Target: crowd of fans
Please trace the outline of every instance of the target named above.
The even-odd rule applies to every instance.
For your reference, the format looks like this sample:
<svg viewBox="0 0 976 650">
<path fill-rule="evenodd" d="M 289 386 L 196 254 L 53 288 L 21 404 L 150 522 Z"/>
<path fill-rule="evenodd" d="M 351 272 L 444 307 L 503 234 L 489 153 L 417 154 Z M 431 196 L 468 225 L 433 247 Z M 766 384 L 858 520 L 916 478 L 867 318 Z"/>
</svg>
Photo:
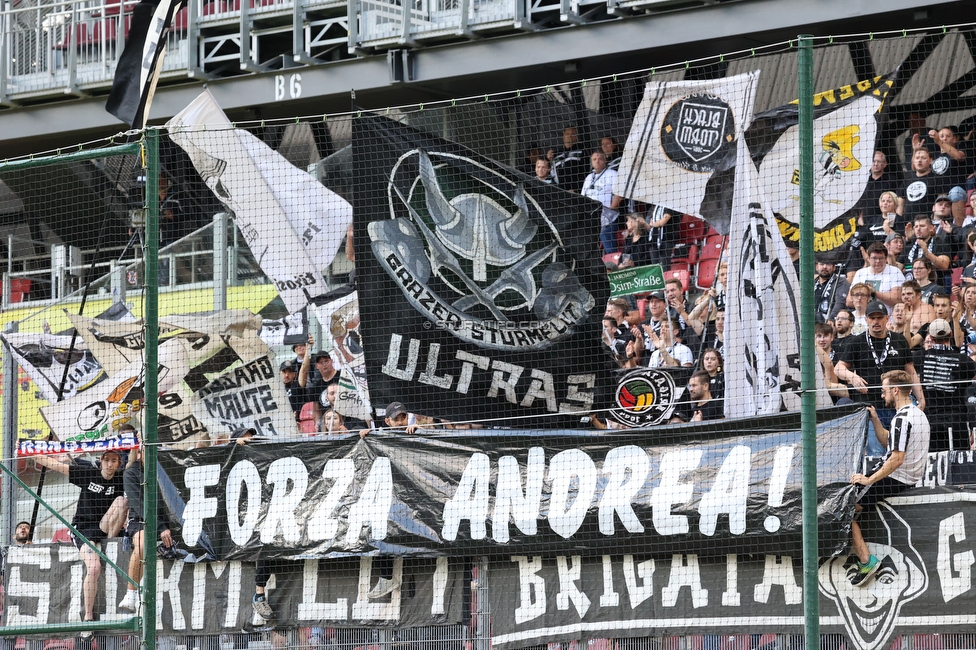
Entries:
<svg viewBox="0 0 976 650">
<path fill-rule="evenodd" d="M 855 209 L 858 225 L 845 256 L 825 255 L 816 263 L 815 292 L 818 352 L 829 393 L 835 402 L 852 401 L 874 405 L 885 427 L 892 416 L 880 396 L 881 374 L 894 369 L 907 371 L 915 384 L 914 400 L 928 412 L 933 428 L 930 451 L 971 448 L 973 380 L 976 375 L 976 176 L 976 130 L 961 135 L 954 126 L 931 129 L 918 126 L 905 138 L 906 169 L 895 169 L 881 150 L 874 153 L 867 186 Z M 610 300 L 603 320 L 602 341 L 614 367 L 622 374 L 636 368 L 685 368 L 709 372 L 713 382 L 710 398 L 718 403 L 723 397 L 714 384 L 721 375 L 728 265 L 723 262 L 708 289 L 690 298 L 681 280 L 668 279 L 665 290 Z M 601 147 L 590 155 L 592 171 L 578 191 L 603 203 L 600 240 L 610 270 L 658 263 L 668 272 L 678 224 L 693 217 L 675 215 L 658 206 L 644 205 L 599 191 L 600 181 L 616 169 Z M 690 381 L 677 406 L 698 400 L 697 381 Z M 872 429 L 867 453 L 879 456 L 883 450 Z M 575 142 L 575 130 L 568 127 L 563 138 L 567 149 Z M 563 151 L 555 159 L 569 159 Z"/>
</svg>

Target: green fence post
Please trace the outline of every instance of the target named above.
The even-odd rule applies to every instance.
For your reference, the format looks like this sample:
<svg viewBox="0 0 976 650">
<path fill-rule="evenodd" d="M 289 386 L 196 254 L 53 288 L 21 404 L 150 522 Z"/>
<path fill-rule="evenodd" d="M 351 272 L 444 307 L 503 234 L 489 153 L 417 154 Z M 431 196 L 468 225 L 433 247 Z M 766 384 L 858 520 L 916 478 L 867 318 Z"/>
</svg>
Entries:
<svg viewBox="0 0 976 650">
<path fill-rule="evenodd" d="M 143 645 L 148 650 L 156 650 L 156 578 L 157 562 L 156 549 L 157 527 L 157 490 L 158 401 L 158 264 L 159 242 L 159 180 L 160 176 L 158 130 L 147 129 L 144 136 L 146 161 L 146 242 L 144 310 L 146 380 L 145 384 L 146 406 L 144 413 L 143 450 L 145 461 L 144 515 L 145 529 L 144 535 L 145 559 L 143 597 Z"/>
<path fill-rule="evenodd" d="M 816 384 L 814 323 L 815 319 L 813 288 L 814 277 L 813 132 L 813 89 L 812 36 L 802 34 L 799 38 L 798 79 L 800 154 L 800 296 L 802 475 L 802 497 L 805 640 L 807 648 L 819 648 L 818 526 L 817 511 Z"/>
</svg>

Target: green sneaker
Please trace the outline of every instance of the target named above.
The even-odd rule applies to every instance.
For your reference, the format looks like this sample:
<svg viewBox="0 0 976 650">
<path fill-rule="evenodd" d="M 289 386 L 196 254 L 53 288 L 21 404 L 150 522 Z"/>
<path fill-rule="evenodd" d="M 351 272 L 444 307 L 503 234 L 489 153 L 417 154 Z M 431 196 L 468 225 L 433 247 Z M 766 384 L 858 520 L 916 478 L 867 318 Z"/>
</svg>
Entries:
<svg viewBox="0 0 976 650">
<path fill-rule="evenodd" d="M 871 555 L 867 563 L 861 563 L 858 561 L 857 565 L 858 571 L 851 576 L 851 582 L 853 586 L 860 587 L 866 585 L 874 574 L 880 567 L 880 562 L 877 557 Z"/>
</svg>

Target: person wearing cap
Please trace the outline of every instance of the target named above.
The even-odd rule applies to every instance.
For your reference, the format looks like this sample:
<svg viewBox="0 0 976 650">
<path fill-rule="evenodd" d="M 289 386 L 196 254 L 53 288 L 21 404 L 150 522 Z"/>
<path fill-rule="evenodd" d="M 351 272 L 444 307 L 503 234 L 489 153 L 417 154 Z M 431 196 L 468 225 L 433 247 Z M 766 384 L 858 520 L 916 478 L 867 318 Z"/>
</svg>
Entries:
<svg viewBox="0 0 976 650">
<path fill-rule="evenodd" d="M 844 275 L 837 272 L 837 265 L 830 260 L 818 261 L 816 263 L 816 274 L 814 295 L 816 312 L 815 317 L 817 323 L 833 322 L 836 315 L 846 304 L 850 285 Z"/>
<path fill-rule="evenodd" d="M 952 344 L 953 331 L 950 322 L 939 317 L 929 324 L 928 333 L 934 344 L 928 349 L 920 349 L 915 353 L 914 362 L 926 401 L 928 418 L 931 428 L 930 452 L 943 451 L 950 449 L 967 451 L 970 447 L 967 401 L 967 389 L 976 377 L 976 362 L 965 354 L 958 351 Z"/>
<path fill-rule="evenodd" d="M 122 457 L 118 451 L 110 450 L 102 453 L 99 465 L 83 460 L 64 461 L 56 457 L 39 456 L 34 459 L 36 463 L 66 476 L 71 484 L 81 488 L 75 513 L 70 524 L 86 539 L 72 537 L 87 571 L 83 581 L 83 621 L 93 621 L 98 588 L 98 581 L 101 571 L 101 559 L 94 549 L 86 544 L 86 540 L 94 544 L 111 537 L 117 537 L 125 522 L 128 506 L 124 493 L 123 475 L 121 471 Z M 92 638 L 92 633 L 82 633 L 83 638 Z"/>
<path fill-rule="evenodd" d="M 319 401 L 321 394 L 330 384 L 339 382 L 339 372 L 334 366 L 330 353 L 322 351 L 312 354 L 308 354 L 303 362 L 298 375 L 298 383 L 305 391 L 305 400 L 310 401 Z M 310 334 L 309 339 L 309 346 L 314 345 L 314 339 Z"/>
<path fill-rule="evenodd" d="M 302 407 L 306 401 L 305 396 L 305 390 L 299 384 L 297 377 L 299 369 L 293 360 L 288 360 L 281 363 L 279 367 L 280 376 L 285 388 L 293 412 L 297 421 Z"/>
<path fill-rule="evenodd" d="M 643 345 L 645 349 L 654 349 L 653 343 L 649 339 L 651 332 L 658 335 L 660 334 L 661 323 L 668 318 L 666 297 L 663 291 L 653 291 L 648 295 L 647 310 L 647 314 L 645 319 L 641 326 L 641 330 L 644 332 Z"/>
<path fill-rule="evenodd" d="M 886 406 L 880 390 L 882 374 L 892 370 L 904 370 L 912 379 L 914 393 L 921 409 L 925 408 L 925 399 L 920 387 L 912 359 L 910 347 L 904 336 L 887 330 L 889 311 L 883 302 L 874 299 L 866 308 L 867 330 L 863 335 L 853 336 L 840 352 L 835 368 L 836 377 L 850 386 L 850 398 L 854 401 L 874 406 L 882 423 L 887 426 L 895 412 Z M 869 424 L 867 452 L 868 456 L 880 456 L 884 449 L 878 438 L 873 426 Z"/>
<path fill-rule="evenodd" d="M 887 252 L 887 264 L 892 266 L 903 272 L 905 267 L 898 261 L 904 249 L 905 240 L 903 235 L 898 232 L 892 232 L 886 236 L 884 245 Z"/>
<path fill-rule="evenodd" d="M 868 265 L 856 271 L 851 282 L 851 290 L 848 294 L 847 307 L 856 307 L 852 295 L 854 286 L 858 284 L 867 284 L 873 289 L 874 299 L 882 301 L 889 309 L 896 303 L 901 301 L 901 285 L 905 280 L 904 273 L 896 267 L 890 265 L 887 260 L 888 252 L 884 245 L 879 242 L 875 242 L 868 247 Z"/>
</svg>

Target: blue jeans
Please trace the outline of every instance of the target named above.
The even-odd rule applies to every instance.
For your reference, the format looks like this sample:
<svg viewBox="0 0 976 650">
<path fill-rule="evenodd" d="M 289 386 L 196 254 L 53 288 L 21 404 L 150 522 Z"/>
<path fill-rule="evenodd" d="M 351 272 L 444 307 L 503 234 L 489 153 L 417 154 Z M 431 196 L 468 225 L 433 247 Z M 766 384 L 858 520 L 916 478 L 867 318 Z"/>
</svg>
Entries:
<svg viewBox="0 0 976 650">
<path fill-rule="evenodd" d="M 868 421 L 867 442 L 865 455 L 873 457 L 882 457 L 886 450 L 886 446 L 882 445 L 878 439 L 872 422 L 869 417 Z M 883 426 L 888 428 L 895 413 L 895 409 L 885 408 L 876 408 L 877 415 Z"/>
<path fill-rule="evenodd" d="M 604 254 L 613 253 L 618 252 L 617 240 L 616 236 L 619 229 L 615 222 L 601 228 L 600 239 Z"/>
</svg>

